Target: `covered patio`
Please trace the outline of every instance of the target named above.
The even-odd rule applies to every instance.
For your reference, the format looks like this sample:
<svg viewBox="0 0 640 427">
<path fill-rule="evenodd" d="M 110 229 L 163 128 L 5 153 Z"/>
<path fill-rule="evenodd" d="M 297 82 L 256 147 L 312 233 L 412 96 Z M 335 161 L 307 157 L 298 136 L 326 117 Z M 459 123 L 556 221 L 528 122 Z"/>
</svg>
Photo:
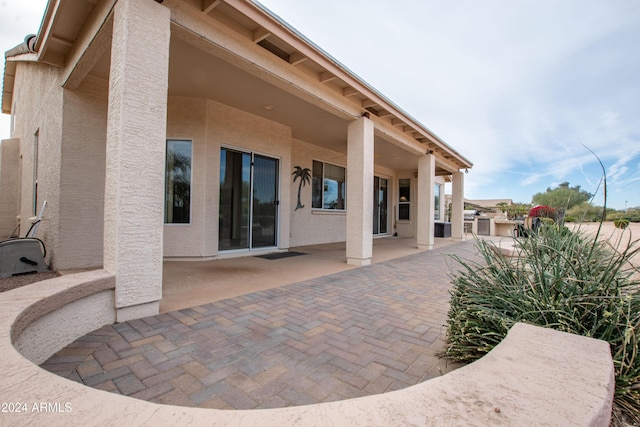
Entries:
<svg viewBox="0 0 640 427">
<path fill-rule="evenodd" d="M 353 269 L 353 265 L 347 264 L 345 258 L 345 242 L 293 247 L 287 252 L 258 253 L 251 257 L 230 257 L 200 262 L 165 261 L 163 265 L 163 297 L 159 307 L 161 313 L 182 309 L 277 287 Z M 417 247 L 416 238 L 404 237 L 386 237 L 373 239 L 373 264 L 427 251 Z M 442 238 L 434 238 L 434 248 L 439 249 L 460 242 L 460 239 Z M 472 235 L 466 234 L 463 239 L 471 239 Z"/>
</svg>

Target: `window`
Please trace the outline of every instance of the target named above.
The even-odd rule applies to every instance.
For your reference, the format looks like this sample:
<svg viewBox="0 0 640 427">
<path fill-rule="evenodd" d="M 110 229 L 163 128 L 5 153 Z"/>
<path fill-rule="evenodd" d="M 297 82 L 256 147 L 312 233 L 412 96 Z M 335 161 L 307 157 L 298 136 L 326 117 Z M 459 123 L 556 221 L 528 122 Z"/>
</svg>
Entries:
<svg viewBox="0 0 640 427">
<path fill-rule="evenodd" d="M 440 219 L 440 196 L 441 188 L 440 184 L 435 184 L 434 191 L 434 199 L 435 197 L 434 206 L 434 220 L 439 221 Z"/>
<path fill-rule="evenodd" d="M 398 220 L 410 220 L 410 183 L 410 179 L 399 179 L 399 191 Z"/>
<path fill-rule="evenodd" d="M 319 209 L 342 210 L 346 210 L 346 170 L 342 167 L 317 161 L 313 161 L 312 182 L 312 208 Z"/>
<path fill-rule="evenodd" d="M 192 145 L 191 141 L 175 140 L 167 140 L 166 166 L 165 189 L 165 223 L 190 223 L 190 200 Z"/>
</svg>

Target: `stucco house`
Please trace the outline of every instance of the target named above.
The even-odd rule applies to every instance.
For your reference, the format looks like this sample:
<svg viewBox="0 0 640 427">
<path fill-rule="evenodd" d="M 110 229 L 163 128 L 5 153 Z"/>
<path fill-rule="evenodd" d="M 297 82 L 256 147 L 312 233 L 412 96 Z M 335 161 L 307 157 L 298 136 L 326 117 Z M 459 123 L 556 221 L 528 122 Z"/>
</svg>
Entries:
<svg viewBox="0 0 640 427">
<path fill-rule="evenodd" d="M 19 224 L 23 234 L 46 200 L 47 206 L 37 235 L 47 244 L 49 262 L 54 269 L 102 268 L 116 275 L 115 302 L 118 322 L 157 313 L 162 293 L 162 264 L 164 259 L 207 260 L 230 254 L 250 254 L 312 244 L 346 241 L 346 261 L 361 266 L 371 262 L 373 237 L 393 235 L 415 237 L 419 248 L 431 248 L 434 241 L 434 221 L 444 219 L 444 182 L 452 182 L 451 237 L 463 237 L 463 173 L 472 163 L 384 96 L 257 2 L 246 0 L 49 0 L 38 34 L 6 53 L 1 112 L 11 115 L 11 137 L 0 144 L 0 236 L 6 236 Z"/>
</svg>

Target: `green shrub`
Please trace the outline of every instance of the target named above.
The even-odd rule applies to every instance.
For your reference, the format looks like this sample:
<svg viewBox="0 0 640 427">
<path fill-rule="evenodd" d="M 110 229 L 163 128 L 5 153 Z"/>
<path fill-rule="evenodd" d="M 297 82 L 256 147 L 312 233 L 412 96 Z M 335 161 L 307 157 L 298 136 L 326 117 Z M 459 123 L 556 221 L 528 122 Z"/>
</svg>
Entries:
<svg viewBox="0 0 640 427">
<path fill-rule="evenodd" d="M 619 229 L 626 229 L 629 225 L 630 221 L 627 219 L 615 219 L 613 222 L 615 227 Z"/>
<path fill-rule="evenodd" d="M 546 217 L 541 217 L 543 218 L 540 218 L 542 224 L 551 225 L 555 223 L 554 219 Z"/>
<path fill-rule="evenodd" d="M 563 227 L 544 225 L 536 237 L 515 239 L 519 252 L 518 257 L 508 258 L 496 251 L 493 242 L 476 239 L 476 245 L 483 260 L 476 262 L 454 257 L 462 268 L 453 278 L 448 324 L 448 342 L 444 353 L 445 357 L 466 362 L 476 360 L 488 352 L 503 339 L 513 324 L 523 322 L 604 340 L 610 343 L 616 372 L 616 386 L 614 405 L 617 413 L 623 413 L 631 422 L 640 423 L 640 355 L 637 350 L 640 339 L 640 280 L 633 273 L 639 271 L 629 263 L 630 258 L 639 252 L 638 241 L 627 241 L 628 247 L 619 251 L 605 243 Z"/>
</svg>

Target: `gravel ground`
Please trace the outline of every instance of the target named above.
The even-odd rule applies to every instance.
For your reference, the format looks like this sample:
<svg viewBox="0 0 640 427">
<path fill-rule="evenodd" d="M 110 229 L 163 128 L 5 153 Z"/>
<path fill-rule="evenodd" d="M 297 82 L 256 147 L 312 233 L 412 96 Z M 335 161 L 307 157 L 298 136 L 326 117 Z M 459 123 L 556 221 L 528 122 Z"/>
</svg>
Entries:
<svg viewBox="0 0 640 427">
<path fill-rule="evenodd" d="M 40 273 L 26 274 L 14 276 L 7 278 L 0 278 L 0 292 L 3 292 L 30 284 L 44 280 L 50 279 L 58 276 L 58 272 L 44 272 Z"/>
</svg>

